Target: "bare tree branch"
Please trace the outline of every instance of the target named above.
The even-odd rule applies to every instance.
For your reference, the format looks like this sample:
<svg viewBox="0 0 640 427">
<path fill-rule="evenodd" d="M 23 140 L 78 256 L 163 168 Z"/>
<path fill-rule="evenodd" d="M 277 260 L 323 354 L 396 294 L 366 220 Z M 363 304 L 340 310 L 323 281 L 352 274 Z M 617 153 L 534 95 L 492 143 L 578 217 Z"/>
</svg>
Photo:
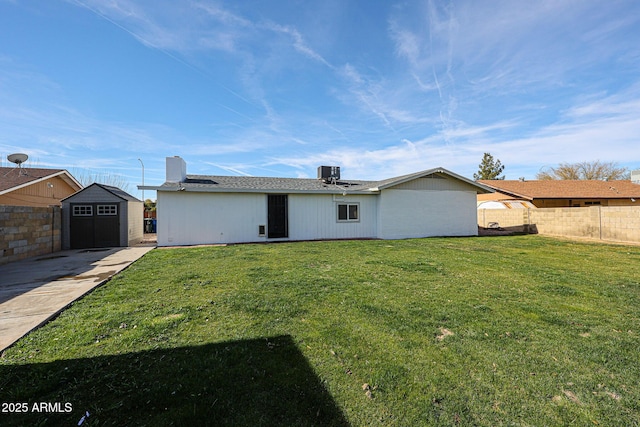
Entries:
<svg viewBox="0 0 640 427">
<path fill-rule="evenodd" d="M 628 169 L 620 167 L 616 162 L 603 162 L 596 160 L 597 161 L 586 162 L 586 161 L 575 163 L 561 163 L 556 167 L 551 167 L 537 174 L 536 179 L 541 180 L 620 180 L 629 179 L 630 174 Z"/>
</svg>

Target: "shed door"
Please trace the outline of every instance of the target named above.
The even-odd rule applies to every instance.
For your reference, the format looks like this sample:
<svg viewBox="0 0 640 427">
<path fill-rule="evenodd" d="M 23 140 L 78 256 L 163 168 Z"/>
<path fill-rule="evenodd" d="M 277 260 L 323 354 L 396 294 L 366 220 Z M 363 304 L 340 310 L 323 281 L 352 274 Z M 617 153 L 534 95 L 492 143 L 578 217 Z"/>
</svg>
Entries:
<svg viewBox="0 0 640 427">
<path fill-rule="evenodd" d="M 268 195 L 268 238 L 284 238 L 288 237 L 288 199 L 287 195 Z"/>
<path fill-rule="evenodd" d="M 120 246 L 119 213 L 118 204 L 71 204 L 70 237 L 71 249 L 110 247 Z"/>
</svg>

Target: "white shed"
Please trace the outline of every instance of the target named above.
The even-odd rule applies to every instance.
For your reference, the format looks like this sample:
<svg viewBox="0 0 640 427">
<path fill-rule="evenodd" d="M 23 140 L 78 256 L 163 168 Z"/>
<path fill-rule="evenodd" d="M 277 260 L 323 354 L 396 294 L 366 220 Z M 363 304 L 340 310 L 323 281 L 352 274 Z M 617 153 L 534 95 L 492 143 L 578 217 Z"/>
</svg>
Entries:
<svg viewBox="0 0 640 427">
<path fill-rule="evenodd" d="M 161 186 L 142 186 L 138 188 L 157 191 L 157 234 L 159 246 L 298 240 L 349 239 L 390 239 L 441 236 L 466 236 L 477 235 L 477 217 L 476 200 L 477 194 L 491 192 L 489 188 L 442 168 L 436 168 L 381 181 L 341 180 L 338 167 L 319 167 L 319 179 L 278 178 L 235 176 L 186 175 L 186 162 L 181 157 L 167 157 L 167 181 Z"/>
</svg>

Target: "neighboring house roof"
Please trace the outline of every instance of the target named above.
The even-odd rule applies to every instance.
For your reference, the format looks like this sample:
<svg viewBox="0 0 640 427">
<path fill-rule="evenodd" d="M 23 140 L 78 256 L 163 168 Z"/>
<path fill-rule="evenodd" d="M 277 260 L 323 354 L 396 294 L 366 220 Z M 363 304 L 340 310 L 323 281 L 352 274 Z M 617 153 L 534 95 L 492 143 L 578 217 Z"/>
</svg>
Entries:
<svg viewBox="0 0 640 427">
<path fill-rule="evenodd" d="M 8 193 L 48 179 L 59 177 L 72 187 L 75 187 L 80 190 L 83 186 L 70 174 L 66 170 L 60 169 L 4 167 L 0 167 L 0 195 Z"/>
<path fill-rule="evenodd" d="M 94 183 L 81 190 L 74 194 L 62 199 L 62 201 L 66 201 L 66 200 L 74 197 L 79 193 L 89 189 L 90 188 L 96 186 L 103 189 L 108 192 L 125 201 L 141 202 L 140 200 L 121 189 L 117 187 L 111 186 L 104 184 Z"/>
<path fill-rule="evenodd" d="M 499 192 L 527 200 L 542 199 L 619 199 L 640 198 L 640 185 L 635 184 L 628 180 L 607 181 L 593 180 L 537 180 L 531 181 L 509 180 L 479 180 L 478 182 Z"/>
<path fill-rule="evenodd" d="M 435 174 L 443 174 L 470 184 L 480 193 L 494 192 L 492 189 L 442 168 L 435 168 L 415 173 L 379 181 L 347 180 L 342 179 L 335 183 L 326 183 L 319 179 L 260 177 L 236 176 L 188 175 L 186 179 L 180 182 L 166 182 L 160 186 L 137 186 L 141 189 L 161 191 L 227 192 L 249 192 L 272 193 L 282 192 L 293 193 L 325 193 L 334 194 L 338 192 L 346 192 L 360 194 L 375 194 L 382 190 L 408 181 Z"/>
</svg>

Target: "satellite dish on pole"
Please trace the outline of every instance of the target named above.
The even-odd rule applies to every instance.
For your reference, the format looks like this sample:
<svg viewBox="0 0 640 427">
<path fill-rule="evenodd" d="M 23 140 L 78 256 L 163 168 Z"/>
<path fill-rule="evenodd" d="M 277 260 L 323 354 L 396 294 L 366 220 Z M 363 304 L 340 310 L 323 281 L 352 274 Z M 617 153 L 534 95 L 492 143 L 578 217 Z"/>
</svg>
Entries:
<svg viewBox="0 0 640 427">
<path fill-rule="evenodd" d="M 8 156 L 7 159 L 11 162 L 20 165 L 25 162 L 28 158 L 27 154 L 20 153 L 16 153 Z"/>
<path fill-rule="evenodd" d="M 7 159 L 11 162 L 16 164 L 20 170 L 20 173 L 22 168 L 21 164 L 28 160 L 28 155 L 23 153 L 16 153 L 8 156 L 7 155 Z"/>
</svg>

